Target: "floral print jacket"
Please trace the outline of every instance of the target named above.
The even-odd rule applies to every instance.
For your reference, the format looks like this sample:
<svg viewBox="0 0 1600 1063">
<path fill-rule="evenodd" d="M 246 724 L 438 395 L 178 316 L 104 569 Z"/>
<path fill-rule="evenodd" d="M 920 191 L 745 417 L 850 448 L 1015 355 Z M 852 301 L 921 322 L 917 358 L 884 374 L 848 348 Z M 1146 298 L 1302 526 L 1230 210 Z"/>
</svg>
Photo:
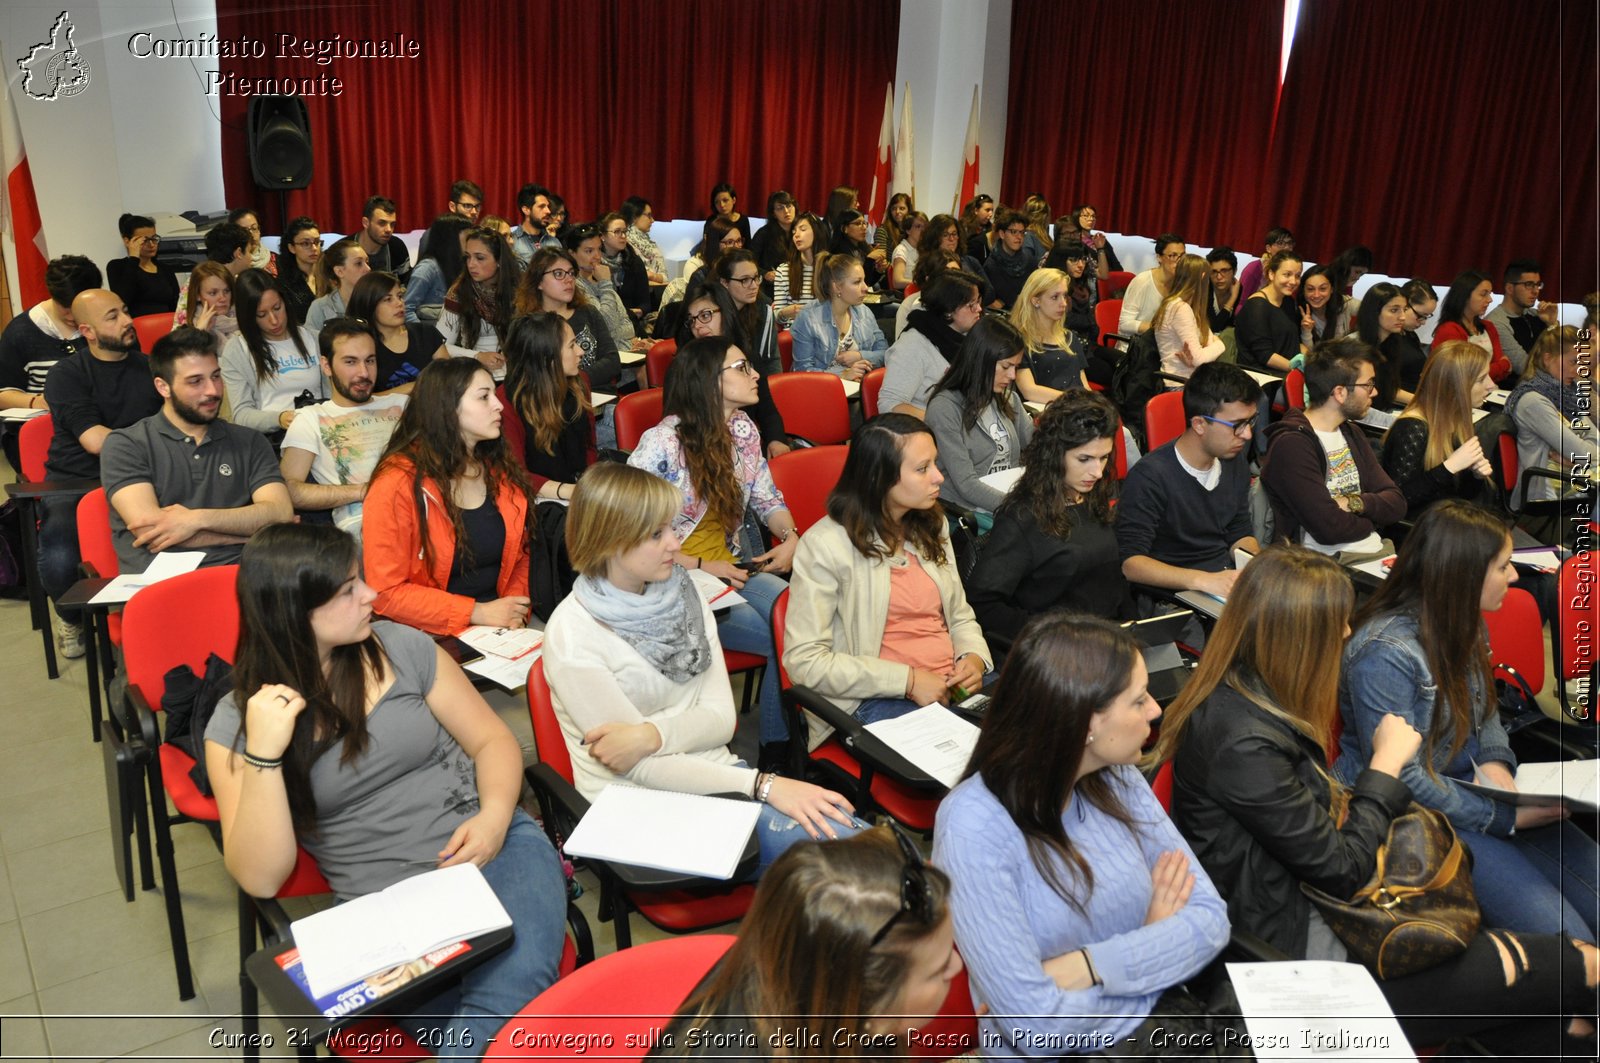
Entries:
<svg viewBox="0 0 1600 1063">
<path fill-rule="evenodd" d="M 687 538 L 707 512 L 707 502 L 697 497 L 685 460 L 677 428 L 680 419 L 675 413 L 644 433 L 637 448 L 629 455 L 628 464 L 663 478 L 679 490 L 684 500 L 682 507 L 672 521 L 672 532 L 681 540 Z M 769 524 L 772 513 L 788 508 L 772 478 L 762 451 L 759 432 L 753 421 L 740 410 L 727 421 L 734 448 L 734 471 L 740 482 L 747 509 L 752 509 L 763 524 Z M 737 555 L 738 527 L 723 529 L 731 549 Z"/>
</svg>

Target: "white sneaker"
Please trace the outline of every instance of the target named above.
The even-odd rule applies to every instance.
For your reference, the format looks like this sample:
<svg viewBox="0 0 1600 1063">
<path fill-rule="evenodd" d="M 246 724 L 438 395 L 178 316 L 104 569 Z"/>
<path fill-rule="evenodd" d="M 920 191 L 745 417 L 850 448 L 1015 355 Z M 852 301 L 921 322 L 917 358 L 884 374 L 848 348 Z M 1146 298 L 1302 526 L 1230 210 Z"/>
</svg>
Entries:
<svg viewBox="0 0 1600 1063">
<path fill-rule="evenodd" d="M 82 624 L 74 624 L 57 616 L 55 627 L 59 654 L 66 659 L 76 659 L 84 657 L 86 653 L 86 646 L 84 640 L 84 628 Z"/>
</svg>

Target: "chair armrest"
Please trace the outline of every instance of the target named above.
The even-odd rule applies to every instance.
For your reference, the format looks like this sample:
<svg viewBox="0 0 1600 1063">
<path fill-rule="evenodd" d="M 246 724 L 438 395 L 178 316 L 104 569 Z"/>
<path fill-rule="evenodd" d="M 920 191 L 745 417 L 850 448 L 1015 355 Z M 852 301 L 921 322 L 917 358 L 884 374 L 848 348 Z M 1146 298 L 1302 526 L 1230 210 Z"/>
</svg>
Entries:
<svg viewBox="0 0 1600 1063">
<path fill-rule="evenodd" d="M 1592 490 L 1593 481 L 1586 477 L 1577 477 L 1569 473 L 1557 470 L 1534 466 L 1523 470 L 1521 475 L 1520 492 L 1522 498 L 1527 499 L 1527 490 L 1533 478 L 1543 478 L 1557 481 Z"/>
<path fill-rule="evenodd" d="M 122 725 L 131 738 L 144 747 L 147 755 L 154 756 L 161 742 L 160 730 L 155 715 L 144 696 L 133 685 L 127 684 L 123 704 L 127 710 L 122 715 Z"/>
<path fill-rule="evenodd" d="M 291 926 L 292 921 L 278 899 L 271 898 L 248 897 L 266 927 L 262 945 L 267 946 L 291 940 L 292 936 Z"/>
<path fill-rule="evenodd" d="M 1293 958 L 1255 935 L 1234 927 L 1230 932 L 1229 941 L 1220 958 L 1239 962 L 1274 962 L 1290 960 Z"/>
<path fill-rule="evenodd" d="M 863 765 L 905 786 L 938 794 L 946 792 L 947 788 L 918 768 L 872 733 L 856 718 L 810 688 L 796 685 L 783 692 L 783 699 L 793 707 L 814 713 L 832 728 L 842 744 Z"/>
<path fill-rule="evenodd" d="M 21 500 L 31 500 L 55 496 L 83 496 L 100 487 L 102 483 L 97 479 L 66 479 L 68 480 L 19 481 L 5 485 L 7 493 L 11 498 Z"/>
</svg>

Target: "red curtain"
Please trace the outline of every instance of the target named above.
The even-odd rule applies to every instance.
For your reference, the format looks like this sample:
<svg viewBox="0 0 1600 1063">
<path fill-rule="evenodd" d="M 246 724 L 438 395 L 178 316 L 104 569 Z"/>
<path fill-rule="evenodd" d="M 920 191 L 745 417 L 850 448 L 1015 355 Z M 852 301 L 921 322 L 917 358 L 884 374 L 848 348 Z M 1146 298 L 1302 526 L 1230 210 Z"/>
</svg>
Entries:
<svg viewBox="0 0 1600 1063">
<path fill-rule="evenodd" d="M 1253 161 L 1265 157 L 1271 127 L 1281 51 L 1283 0 L 1197 0 L 1130 7 L 1126 0 L 1086 0 L 1068 5 L 1050 0 L 1015 0 L 1012 15 L 1011 62 L 1002 201 L 1020 205 L 1029 193 L 1042 192 L 1059 215 L 1084 201 L 1098 208 L 1100 227 L 1127 233 L 1179 232 L 1192 242 L 1254 248 L 1261 236 L 1257 209 L 1264 173 Z"/>
<path fill-rule="evenodd" d="M 1533 257 L 1541 261 L 1547 297 L 1575 301 L 1596 286 L 1596 7 L 1573 0 L 1531 0 L 1515 4 L 1485 0 L 1419 0 L 1405 5 L 1362 0 L 1308 0 L 1302 5 L 1256 230 L 1280 220 L 1295 230 L 1299 245 L 1310 257 L 1327 258 L 1358 242 L 1373 248 L 1377 271 L 1446 285 L 1465 268 L 1486 269 L 1498 284 L 1502 268 L 1512 258 Z"/>
<path fill-rule="evenodd" d="M 266 58 L 220 60 L 220 73 L 245 78 L 338 76 L 346 83 L 342 97 L 307 97 L 316 173 L 308 189 L 289 193 L 289 214 L 309 214 L 330 231 L 354 231 L 365 197 L 379 192 L 397 201 L 402 229 L 420 228 L 446 207 L 450 182 L 467 176 L 485 188 L 486 212 L 520 221 L 515 198 L 520 185 L 533 180 L 563 195 L 573 220 L 591 219 L 635 193 L 651 199 L 657 217 L 705 217 L 712 185 L 729 180 L 739 192 L 742 212 L 763 218 L 767 192 L 787 188 L 805 208 L 821 210 L 833 185 L 870 183 L 886 85 L 894 79 L 900 4 L 813 0 L 777 8 L 743 0 L 591 0 L 585 3 L 423 2 L 258 5 L 247 0 L 217 0 L 220 38 L 263 41 Z M 230 203 L 257 203 L 270 229 L 277 220 L 276 198 L 251 180 L 244 135 L 248 98 L 224 95 L 223 173 Z M 324 68 L 309 59 L 276 57 L 280 32 L 305 40 L 407 36 L 422 46 L 417 59 L 341 59 Z"/>
</svg>

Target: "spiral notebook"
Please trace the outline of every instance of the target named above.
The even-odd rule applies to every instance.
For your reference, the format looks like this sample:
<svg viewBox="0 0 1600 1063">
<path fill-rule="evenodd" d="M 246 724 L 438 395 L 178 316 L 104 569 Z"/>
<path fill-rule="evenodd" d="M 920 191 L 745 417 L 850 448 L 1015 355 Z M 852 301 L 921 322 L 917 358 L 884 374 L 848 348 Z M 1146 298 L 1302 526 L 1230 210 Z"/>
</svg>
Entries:
<svg viewBox="0 0 1600 1063">
<path fill-rule="evenodd" d="M 564 845 L 566 854 L 724 880 L 731 878 L 739 864 L 762 807 L 757 802 L 648 789 L 613 782 L 600 793 Z"/>
</svg>

